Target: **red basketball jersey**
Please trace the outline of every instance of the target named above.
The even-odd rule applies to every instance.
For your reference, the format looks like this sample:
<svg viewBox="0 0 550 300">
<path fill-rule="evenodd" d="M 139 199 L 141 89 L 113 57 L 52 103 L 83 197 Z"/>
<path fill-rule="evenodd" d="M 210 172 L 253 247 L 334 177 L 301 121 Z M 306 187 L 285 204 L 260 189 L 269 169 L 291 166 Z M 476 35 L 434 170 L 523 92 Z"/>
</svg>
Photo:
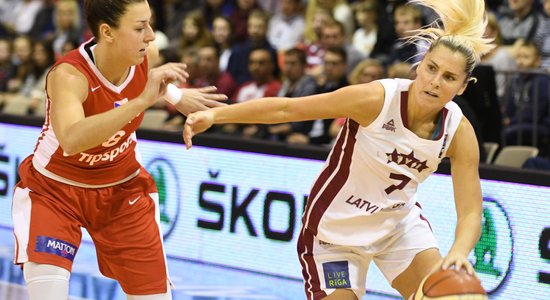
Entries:
<svg viewBox="0 0 550 300">
<path fill-rule="evenodd" d="M 34 152 L 33 165 L 42 174 L 53 179 L 69 184 L 87 187 L 97 187 L 113 185 L 127 180 L 138 174 L 140 167 L 140 156 L 136 148 L 136 139 L 135 132 L 144 117 L 142 112 L 118 131 L 109 139 L 97 146 L 74 155 L 68 156 L 64 153 L 54 133 L 50 119 L 50 105 L 52 100 L 48 94 L 46 100 L 46 111 L 45 122 Z M 131 67 L 127 78 L 121 85 L 117 86 L 108 81 L 100 72 L 94 63 L 93 52 L 95 42 L 90 40 L 60 59 L 52 69 L 58 65 L 66 63 L 72 65 L 85 75 L 89 83 L 88 97 L 83 103 L 84 112 L 87 117 L 114 109 L 136 98 L 142 91 L 147 81 L 148 65 L 146 57 L 143 63 Z"/>
</svg>

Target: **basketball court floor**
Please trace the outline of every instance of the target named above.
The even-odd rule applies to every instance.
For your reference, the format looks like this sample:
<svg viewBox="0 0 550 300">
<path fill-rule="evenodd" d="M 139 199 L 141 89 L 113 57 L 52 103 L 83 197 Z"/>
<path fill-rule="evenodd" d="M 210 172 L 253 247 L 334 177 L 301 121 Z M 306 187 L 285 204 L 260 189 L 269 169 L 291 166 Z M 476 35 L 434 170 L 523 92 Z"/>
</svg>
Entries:
<svg viewBox="0 0 550 300">
<path fill-rule="evenodd" d="M 173 292 L 173 300 L 298 300 L 305 299 L 301 280 L 282 278 L 264 274 L 193 262 L 170 258 L 168 263 L 171 278 L 177 288 Z M 70 300 L 121 300 L 125 299 L 124 294 L 116 282 L 102 276 L 98 270 L 93 245 L 83 242 L 76 256 L 70 283 Z M 0 300 L 24 300 L 28 299 L 22 273 L 19 267 L 12 264 L 13 244 L 12 228 L 0 227 Z M 361 300 L 370 300 L 397 299 L 370 294 Z"/>
</svg>

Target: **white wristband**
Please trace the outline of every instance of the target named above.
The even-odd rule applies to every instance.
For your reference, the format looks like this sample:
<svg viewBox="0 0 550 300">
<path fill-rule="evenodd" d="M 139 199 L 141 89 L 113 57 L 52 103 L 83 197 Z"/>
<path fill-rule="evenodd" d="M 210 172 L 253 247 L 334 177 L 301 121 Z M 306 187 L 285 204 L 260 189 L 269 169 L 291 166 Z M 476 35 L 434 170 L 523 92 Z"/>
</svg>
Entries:
<svg viewBox="0 0 550 300">
<path fill-rule="evenodd" d="M 171 84 L 168 84 L 164 96 L 167 101 L 173 105 L 175 105 L 179 102 L 181 101 L 183 95 L 183 91 L 173 84 L 169 83 Z"/>
</svg>

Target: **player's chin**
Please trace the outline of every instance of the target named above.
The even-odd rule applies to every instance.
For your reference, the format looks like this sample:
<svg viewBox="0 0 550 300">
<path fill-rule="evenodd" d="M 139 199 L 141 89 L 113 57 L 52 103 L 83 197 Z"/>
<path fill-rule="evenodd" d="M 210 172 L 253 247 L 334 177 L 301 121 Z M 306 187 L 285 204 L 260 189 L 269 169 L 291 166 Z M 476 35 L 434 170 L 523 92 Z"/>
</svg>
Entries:
<svg viewBox="0 0 550 300">
<path fill-rule="evenodd" d="M 137 59 L 141 62 L 143 62 L 144 58 L 147 56 L 147 52 L 146 49 L 143 49 L 139 51 L 137 55 Z"/>
<path fill-rule="evenodd" d="M 144 62 L 145 58 L 145 56 L 142 56 L 141 54 L 137 56 L 133 59 L 132 65 L 138 65 Z"/>
</svg>

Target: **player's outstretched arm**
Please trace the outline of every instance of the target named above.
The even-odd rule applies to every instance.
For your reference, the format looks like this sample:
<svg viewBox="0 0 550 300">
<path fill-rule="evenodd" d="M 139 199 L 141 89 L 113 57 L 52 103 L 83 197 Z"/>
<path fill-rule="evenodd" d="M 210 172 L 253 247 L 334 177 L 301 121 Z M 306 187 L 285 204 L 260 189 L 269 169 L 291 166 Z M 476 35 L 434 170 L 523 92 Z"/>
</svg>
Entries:
<svg viewBox="0 0 550 300">
<path fill-rule="evenodd" d="M 332 92 L 296 98 L 274 97 L 255 99 L 240 103 L 223 107 L 217 107 L 207 111 L 190 114 L 184 126 L 184 138 L 187 148 L 191 147 L 192 137 L 204 131 L 214 124 L 229 124 L 233 123 L 252 124 L 271 124 L 322 119 L 331 119 L 341 117 L 351 118 L 362 126 L 367 126 L 377 117 L 382 108 L 384 101 L 384 88 L 379 82 L 372 82 L 367 84 L 348 86 Z"/>
<path fill-rule="evenodd" d="M 181 88 L 179 94 L 179 99 L 169 99 L 171 95 L 165 95 L 164 98 L 170 102 L 175 102 L 175 106 L 178 111 L 187 116 L 191 113 L 204 110 L 215 107 L 226 106 L 223 102 L 227 100 L 227 96 L 223 94 L 217 93 L 217 88 L 214 86 L 207 86 L 209 87 L 197 88 Z"/>
</svg>

